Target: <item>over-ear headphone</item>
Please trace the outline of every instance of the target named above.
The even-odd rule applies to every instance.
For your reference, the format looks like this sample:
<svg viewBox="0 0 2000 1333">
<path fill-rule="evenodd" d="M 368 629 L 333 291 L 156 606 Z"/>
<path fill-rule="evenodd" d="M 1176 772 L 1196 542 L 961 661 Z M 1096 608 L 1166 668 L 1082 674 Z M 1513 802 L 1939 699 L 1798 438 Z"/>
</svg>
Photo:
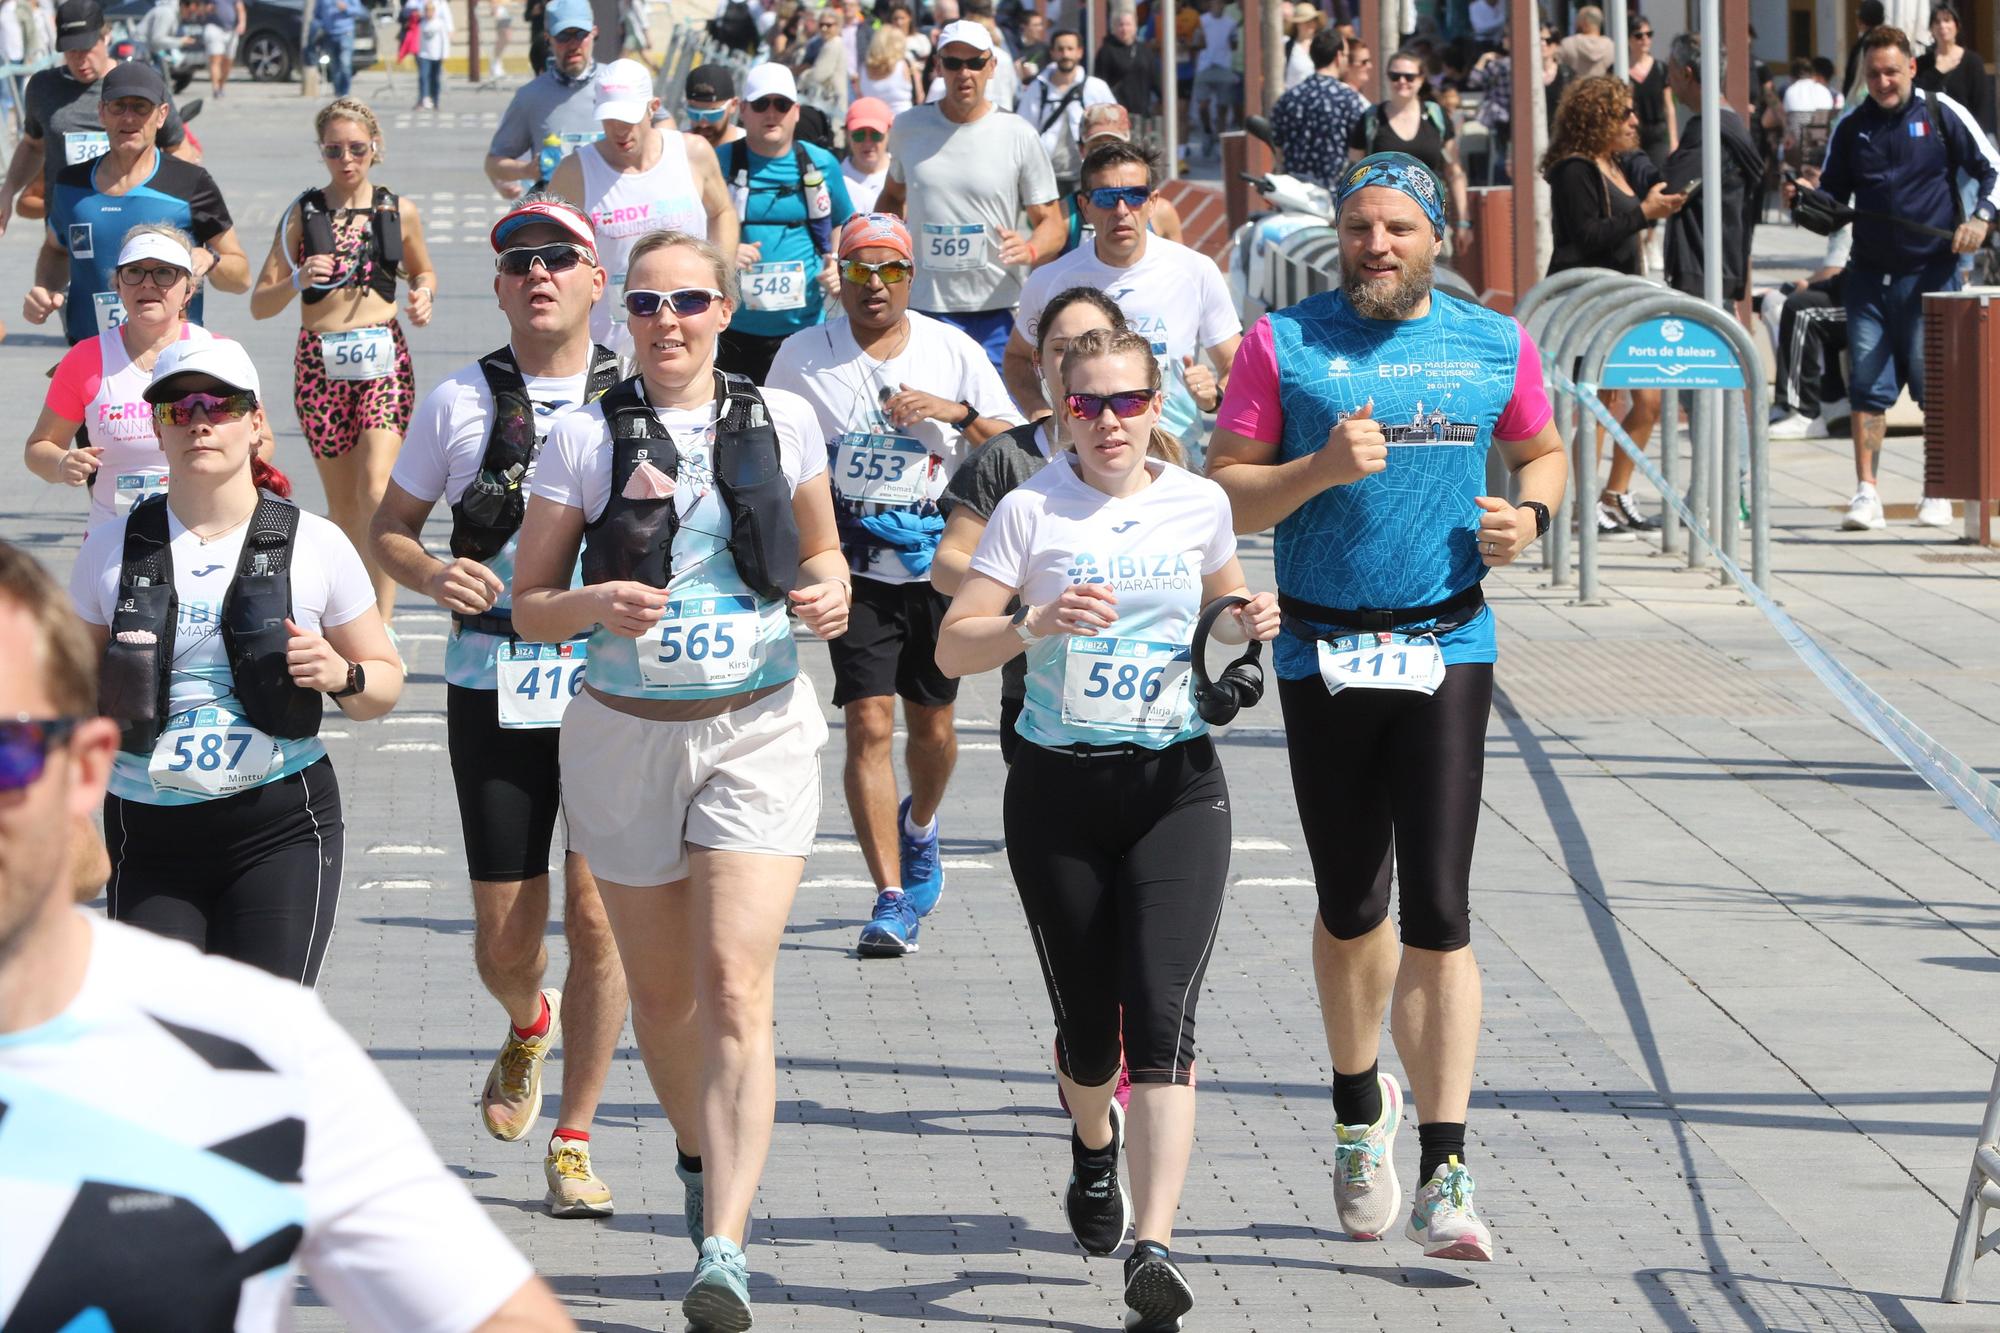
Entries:
<svg viewBox="0 0 2000 1333">
<path fill-rule="evenodd" d="M 1261 699 L 1265 687 L 1261 664 L 1262 643 L 1251 638 L 1244 653 L 1226 667 L 1219 678 L 1211 679 L 1206 671 L 1205 649 L 1214 624 L 1220 616 L 1234 607 L 1248 604 L 1249 599 L 1234 595 L 1219 598 L 1204 609 L 1195 627 L 1191 650 L 1193 683 L 1192 698 L 1198 716 L 1214 726 L 1231 722 L 1241 708 L 1255 706 Z"/>
</svg>

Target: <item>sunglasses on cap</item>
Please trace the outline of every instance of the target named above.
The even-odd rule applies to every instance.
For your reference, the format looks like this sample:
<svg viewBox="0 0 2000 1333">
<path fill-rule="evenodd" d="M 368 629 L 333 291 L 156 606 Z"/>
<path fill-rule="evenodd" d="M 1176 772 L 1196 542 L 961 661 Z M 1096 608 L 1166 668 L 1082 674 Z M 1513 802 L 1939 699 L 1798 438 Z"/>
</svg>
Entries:
<svg viewBox="0 0 2000 1333">
<path fill-rule="evenodd" d="M 714 289 L 690 287 L 666 292 L 640 289 L 627 291 L 624 295 L 624 304 L 630 316 L 640 318 L 652 317 L 661 313 L 663 307 L 669 308 L 674 316 L 681 318 L 697 316 L 707 312 L 714 303 L 723 298 L 723 293 Z"/>
<path fill-rule="evenodd" d="M 857 286 L 866 286 L 878 275 L 886 286 L 906 282 L 913 271 L 913 264 L 907 260 L 894 260 L 877 263 L 869 263 L 851 259 L 840 261 L 840 274 L 847 283 Z"/>
<path fill-rule="evenodd" d="M 789 113 L 796 104 L 793 100 L 777 94 L 772 94 L 745 104 L 752 111 L 768 114 L 774 112 L 781 114 Z"/>
<path fill-rule="evenodd" d="M 590 252 L 580 245 L 568 242 L 553 242 L 542 245 L 513 247 L 500 251 L 495 258 L 495 269 L 505 276 L 520 277 L 529 276 L 537 263 L 550 275 L 568 271 L 583 263 L 596 264 Z"/>
<path fill-rule="evenodd" d="M 884 141 L 887 133 L 878 129 L 856 128 L 848 132 L 850 141 L 860 143 L 874 143 Z"/>
<path fill-rule="evenodd" d="M 1154 403 L 1155 391 L 1148 389 L 1136 389 L 1104 395 L 1073 393 L 1066 396 L 1065 402 L 1073 418 L 1083 421 L 1093 421 L 1100 417 L 1107 405 L 1119 419 L 1129 419 L 1142 414 Z"/>
<path fill-rule="evenodd" d="M 1108 211 L 1114 209 L 1120 204 L 1135 210 L 1143 206 L 1153 197 L 1154 191 L 1150 186 L 1129 186 L 1125 187 L 1098 187 L 1082 192 L 1094 208 Z"/>
<path fill-rule="evenodd" d="M 191 424 L 198 409 L 210 423 L 238 419 L 247 416 L 258 407 L 256 395 L 245 390 L 219 395 L 203 392 L 191 392 L 172 400 L 157 402 L 152 406 L 155 425 L 183 427 Z"/>
<path fill-rule="evenodd" d="M 135 263 L 121 266 L 116 271 L 119 283 L 124 287 L 138 288 L 150 281 L 154 287 L 164 290 L 191 276 L 187 270 L 171 265 L 144 267 Z"/>
<path fill-rule="evenodd" d="M 988 54 L 971 57 L 956 57 L 946 56 L 940 57 L 941 64 L 947 71 L 956 72 L 968 70 L 976 72 L 984 70 L 992 60 Z"/>
<path fill-rule="evenodd" d="M 727 104 L 712 108 L 700 108 L 689 105 L 684 107 L 685 114 L 691 122 L 706 124 L 718 123 L 726 117 L 729 109 Z"/>
<path fill-rule="evenodd" d="M 50 752 L 69 738 L 82 719 L 66 717 L 38 719 L 20 715 L 12 719 L 0 720 L 0 791 L 17 791 L 30 785 L 43 774 Z"/>
<path fill-rule="evenodd" d="M 369 143 L 359 143 L 352 142 L 345 144 L 328 143 L 320 145 L 323 158 L 330 162 L 339 161 L 344 156 L 357 160 L 367 159 L 373 154 L 373 145 Z"/>
</svg>

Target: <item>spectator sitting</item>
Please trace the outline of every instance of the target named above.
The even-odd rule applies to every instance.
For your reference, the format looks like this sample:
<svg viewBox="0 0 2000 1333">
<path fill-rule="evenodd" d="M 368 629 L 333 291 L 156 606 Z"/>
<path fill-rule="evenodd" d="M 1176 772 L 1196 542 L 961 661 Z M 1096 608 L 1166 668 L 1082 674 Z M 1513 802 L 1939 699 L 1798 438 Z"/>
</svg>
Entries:
<svg viewBox="0 0 2000 1333">
<path fill-rule="evenodd" d="M 1776 364 L 1772 413 L 1767 438 L 1779 440 L 1827 438 L 1831 425 L 1850 415 L 1838 354 L 1848 347 L 1846 311 L 1844 302 L 1845 270 L 1852 241 L 1851 227 L 1844 226 L 1831 233 L 1822 265 L 1807 281 L 1763 293 L 1759 308 L 1775 340 Z"/>
</svg>

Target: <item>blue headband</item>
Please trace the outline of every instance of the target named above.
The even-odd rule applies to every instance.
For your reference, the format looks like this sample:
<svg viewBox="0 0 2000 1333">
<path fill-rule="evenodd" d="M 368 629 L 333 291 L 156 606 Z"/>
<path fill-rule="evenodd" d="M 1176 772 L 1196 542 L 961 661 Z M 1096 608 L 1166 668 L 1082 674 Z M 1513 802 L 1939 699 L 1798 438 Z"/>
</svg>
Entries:
<svg viewBox="0 0 2000 1333">
<path fill-rule="evenodd" d="M 1442 186 L 1434 172 L 1417 158 L 1401 152 L 1381 152 L 1365 157 L 1348 169 L 1342 178 L 1337 193 L 1337 212 L 1354 193 L 1369 187 L 1386 187 L 1403 193 L 1418 203 L 1431 223 L 1437 235 L 1442 236 L 1445 229 Z"/>
</svg>

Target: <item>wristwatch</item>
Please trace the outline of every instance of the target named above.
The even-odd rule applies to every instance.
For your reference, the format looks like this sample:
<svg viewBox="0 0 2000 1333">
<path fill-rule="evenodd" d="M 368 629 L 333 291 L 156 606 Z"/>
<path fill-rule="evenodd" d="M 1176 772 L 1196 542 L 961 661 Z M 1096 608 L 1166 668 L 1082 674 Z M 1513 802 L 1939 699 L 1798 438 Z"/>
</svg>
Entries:
<svg viewBox="0 0 2000 1333">
<path fill-rule="evenodd" d="M 1027 622 L 1033 608 L 1024 603 L 1015 610 L 1010 619 L 1010 623 L 1024 644 L 1031 645 L 1039 641 L 1039 636 L 1033 633 Z"/>
<path fill-rule="evenodd" d="M 340 689 L 329 693 L 329 697 L 336 701 L 362 693 L 366 687 L 365 670 L 360 662 L 349 662 L 345 685 Z"/>
<path fill-rule="evenodd" d="M 965 431 L 979 419 L 979 412 L 968 401 L 960 404 L 965 407 L 965 415 L 954 423 L 955 429 L 961 432 Z"/>
<path fill-rule="evenodd" d="M 1531 510 L 1535 513 L 1537 527 L 1536 534 L 1538 538 L 1545 535 L 1549 528 L 1551 520 L 1550 510 L 1547 505 L 1541 502 L 1532 500 L 1525 500 L 1519 507 Z"/>
</svg>

